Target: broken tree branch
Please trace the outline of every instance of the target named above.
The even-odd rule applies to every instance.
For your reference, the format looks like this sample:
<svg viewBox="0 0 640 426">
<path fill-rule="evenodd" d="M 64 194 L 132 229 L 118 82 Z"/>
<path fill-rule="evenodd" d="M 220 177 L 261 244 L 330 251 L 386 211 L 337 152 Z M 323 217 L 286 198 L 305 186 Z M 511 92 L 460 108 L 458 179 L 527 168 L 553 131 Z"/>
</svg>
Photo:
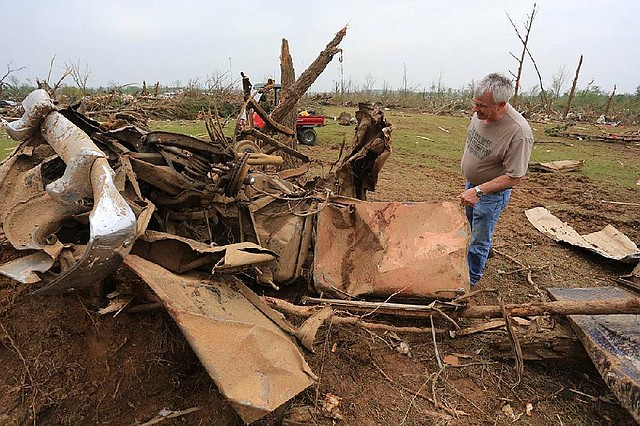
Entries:
<svg viewBox="0 0 640 426">
<path fill-rule="evenodd" d="M 616 84 L 614 84 L 613 89 L 611 93 L 608 98 L 604 113 L 603 113 L 606 118 L 608 116 L 612 101 L 613 97 L 615 96 L 616 88 Z"/>
<path fill-rule="evenodd" d="M 515 88 L 513 99 L 513 104 L 516 108 L 518 99 L 519 89 L 521 85 L 521 77 L 526 53 L 528 49 L 528 44 L 533 21 L 537 13 L 537 6 L 534 2 L 532 13 L 529 15 L 527 20 L 524 25 L 526 31 L 524 38 L 520 33 L 516 25 L 507 12 L 507 16 L 515 31 L 517 36 L 523 45 L 523 49 L 519 58 L 516 58 L 518 62 L 518 68 L 516 77 Z M 516 56 L 512 54 L 512 56 Z"/>
<path fill-rule="evenodd" d="M 640 298 L 632 298 L 630 299 L 588 300 L 582 301 L 558 301 L 505 305 L 506 311 L 512 316 L 530 316 L 547 314 L 566 315 L 581 315 L 624 314 L 640 314 Z M 502 316 L 500 306 L 469 306 L 462 311 L 461 316 L 469 318 L 497 318 Z"/>
<path fill-rule="evenodd" d="M 310 162 L 308 156 L 298 152 L 288 146 L 281 143 L 270 136 L 254 128 L 250 129 L 245 132 L 249 134 L 264 141 L 265 142 L 285 152 L 306 162 Z"/>
<path fill-rule="evenodd" d="M 290 128 L 279 123 L 273 120 L 271 116 L 264 110 L 254 98 L 249 98 L 249 103 L 254 109 L 257 114 L 264 120 L 267 125 L 284 134 L 290 136 L 294 136 L 295 132 Z"/>
<path fill-rule="evenodd" d="M 382 323 L 367 322 L 358 317 L 342 317 L 333 315 L 330 320 L 333 324 L 347 324 L 359 326 L 366 329 L 373 330 L 381 330 L 397 332 L 416 333 L 431 333 L 433 328 L 412 327 L 394 326 Z M 320 310 L 318 306 L 303 306 L 295 305 L 285 300 L 264 296 L 261 298 L 274 309 L 288 314 L 305 317 L 309 317 Z M 448 333 L 443 329 L 435 328 L 433 332 L 439 335 Z"/>
<path fill-rule="evenodd" d="M 503 302 L 502 298 L 500 298 L 500 309 L 505 322 L 506 331 L 508 336 L 514 352 L 516 373 L 517 375 L 517 381 L 516 385 L 521 382 L 524 371 L 524 362 L 523 358 L 522 351 L 518 337 L 513 328 L 511 316 L 507 311 Z"/>
</svg>

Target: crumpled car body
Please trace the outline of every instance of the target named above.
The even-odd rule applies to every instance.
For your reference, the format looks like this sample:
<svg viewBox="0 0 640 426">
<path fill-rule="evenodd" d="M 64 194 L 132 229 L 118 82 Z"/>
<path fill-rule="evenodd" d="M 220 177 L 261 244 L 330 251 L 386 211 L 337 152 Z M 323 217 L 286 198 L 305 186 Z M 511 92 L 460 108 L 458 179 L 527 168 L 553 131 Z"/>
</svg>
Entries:
<svg viewBox="0 0 640 426">
<path fill-rule="evenodd" d="M 58 293 L 94 284 L 112 273 L 120 264 L 132 248 L 136 234 L 136 219 L 131 208 L 116 188 L 114 181 L 114 172 L 109 165 L 105 155 L 86 134 L 58 112 L 44 90 L 35 90 L 23 102 L 25 113 L 20 120 L 5 125 L 8 135 L 23 142 L 0 167 L 0 195 L 5 202 L 0 212 L 0 220 L 7 239 L 18 250 L 40 250 L 8 268 L 0 268 L 1 273 L 23 282 L 43 282 L 36 292 L 45 293 Z M 78 224 L 83 223 L 84 238 L 67 234 L 68 222 L 75 219 Z"/>
</svg>

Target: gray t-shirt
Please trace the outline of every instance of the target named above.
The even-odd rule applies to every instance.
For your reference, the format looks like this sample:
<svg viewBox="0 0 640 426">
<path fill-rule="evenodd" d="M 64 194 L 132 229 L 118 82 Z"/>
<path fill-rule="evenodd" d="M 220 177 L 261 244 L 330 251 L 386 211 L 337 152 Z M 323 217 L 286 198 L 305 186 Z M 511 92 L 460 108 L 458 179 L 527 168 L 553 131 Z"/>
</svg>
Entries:
<svg viewBox="0 0 640 426">
<path fill-rule="evenodd" d="M 467 131 L 466 145 L 461 164 L 462 172 L 468 181 L 476 185 L 487 182 L 501 175 L 506 174 L 514 178 L 525 176 L 534 141 L 531 129 L 527 122 L 511 105 L 507 103 L 507 112 L 499 121 L 488 124 L 477 118 L 477 114 L 474 114 Z"/>
</svg>

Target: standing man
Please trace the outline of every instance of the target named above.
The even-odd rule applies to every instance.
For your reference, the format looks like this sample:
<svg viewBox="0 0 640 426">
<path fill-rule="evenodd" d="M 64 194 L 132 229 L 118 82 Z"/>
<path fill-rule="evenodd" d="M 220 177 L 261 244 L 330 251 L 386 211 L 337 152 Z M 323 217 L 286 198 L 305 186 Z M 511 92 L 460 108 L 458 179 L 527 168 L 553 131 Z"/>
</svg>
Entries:
<svg viewBox="0 0 640 426">
<path fill-rule="evenodd" d="M 534 140 L 530 127 L 525 119 L 508 102 L 514 92 L 510 79 L 493 72 L 481 80 L 475 88 L 473 100 L 473 116 L 467 131 L 466 144 L 461 163 L 462 172 L 467 180 L 465 191 L 459 195 L 460 204 L 465 207 L 467 217 L 471 227 L 471 234 L 468 258 L 471 286 L 475 285 L 482 276 L 492 243 L 492 236 L 499 217 L 509 200 L 512 187 L 519 183 L 526 173 Z"/>
</svg>

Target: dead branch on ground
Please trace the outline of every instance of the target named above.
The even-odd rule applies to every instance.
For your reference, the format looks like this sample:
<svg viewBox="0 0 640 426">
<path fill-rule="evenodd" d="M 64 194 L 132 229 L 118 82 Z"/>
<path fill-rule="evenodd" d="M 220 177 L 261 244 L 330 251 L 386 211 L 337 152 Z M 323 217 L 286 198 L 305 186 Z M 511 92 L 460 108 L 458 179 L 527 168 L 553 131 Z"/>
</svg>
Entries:
<svg viewBox="0 0 640 426">
<path fill-rule="evenodd" d="M 564 315 L 582 315 L 627 314 L 640 314 L 640 297 L 626 299 L 591 300 L 575 301 L 555 301 L 505 305 L 505 308 L 511 316 L 534 316 L 547 314 Z M 468 318 L 497 318 L 502 316 L 502 312 L 499 306 L 468 306 L 461 312 L 461 316 Z"/>
</svg>

